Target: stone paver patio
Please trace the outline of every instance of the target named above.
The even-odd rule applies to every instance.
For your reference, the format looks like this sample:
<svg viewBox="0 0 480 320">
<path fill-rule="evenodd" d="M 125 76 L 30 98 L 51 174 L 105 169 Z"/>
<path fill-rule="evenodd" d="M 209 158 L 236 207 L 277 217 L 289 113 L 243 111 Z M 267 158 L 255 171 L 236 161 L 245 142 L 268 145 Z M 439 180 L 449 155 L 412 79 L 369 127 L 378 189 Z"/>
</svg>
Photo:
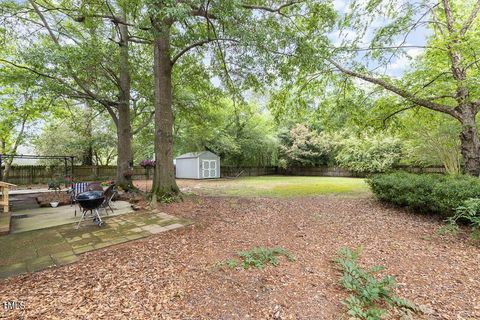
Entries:
<svg viewBox="0 0 480 320">
<path fill-rule="evenodd" d="M 78 206 L 72 206 L 67 205 L 54 208 L 50 207 L 42 207 L 31 209 L 19 210 L 12 213 L 12 233 L 18 233 L 49 228 L 62 225 L 71 224 L 78 222 L 81 216 L 80 210 Z M 99 211 L 102 217 L 109 217 L 121 215 L 134 212 L 129 202 L 123 201 L 115 201 L 112 205 L 114 209 L 112 213 L 109 209 L 107 216 L 104 209 L 100 209 Z M 74 214 L 76 210 L 76 215 Z"/>
<path fill-rule="evenodd" d="M 74 227 L 74 223 L 45 229 L 10 234 L 0 237 L 0 279 L 27 272 L 35 272 L 49 267 L 67 264 L 77 261 L 82 253 L 137 239 L 188 225 L 191 222 L 157 211 L 143 211 L 105 218 L 105 225 L 100 228 L 87 220 L 77 231 Z"/>
</svg>

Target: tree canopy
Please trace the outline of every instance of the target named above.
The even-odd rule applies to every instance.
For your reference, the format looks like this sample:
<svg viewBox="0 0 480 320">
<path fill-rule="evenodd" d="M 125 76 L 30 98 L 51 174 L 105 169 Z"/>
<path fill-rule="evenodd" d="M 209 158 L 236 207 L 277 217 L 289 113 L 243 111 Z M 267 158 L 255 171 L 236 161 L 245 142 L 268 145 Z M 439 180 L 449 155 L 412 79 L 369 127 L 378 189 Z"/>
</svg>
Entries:
<svg viewBox="0 0 480 320">
<path fill-rule="evenodd" d="M 476 176 L 480 175 L 480 143 L 476 122 L 480 104 L 480 93 L 477 87 L 480 2 L 452 0 L 430 1 L 351 1 L 342 5 L 326 0 L 205 1 L 143 0 L 75 1 L 29 0 L 25 1 L 3 1 L 0 5 L 1 28 L 0 73 L 0 138 L 2 153 L 15 153 L 18 145 L 31 144 L 39 153 L 53 150 L 75 152 L 80 163 L 117 164 L 117 182 L 128 187 L 131 167 L 145 159 L 157 159 L 153 190 L 159 196 L 178 192 L 174 177 L 173 157 L 184 152 L 209 150 L 220 155 L 227 166 L 301 166 L 338 165 L 358 171 L 383 171 L 398 164 L 442 165 L 451 173 L 465 172 Z"/>
</svg>

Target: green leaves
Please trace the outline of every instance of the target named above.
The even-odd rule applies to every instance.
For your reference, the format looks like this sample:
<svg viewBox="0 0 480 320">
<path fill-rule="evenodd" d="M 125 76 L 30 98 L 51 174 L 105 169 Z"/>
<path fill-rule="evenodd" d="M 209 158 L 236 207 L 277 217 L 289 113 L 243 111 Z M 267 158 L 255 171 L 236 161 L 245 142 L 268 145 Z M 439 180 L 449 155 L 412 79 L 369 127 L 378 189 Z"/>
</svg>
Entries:
<svg viewBox="0 0 480 320">
<path fill-rule="evenodd" d="M 322 132 L 318 132 L 310 129 L 302 124 L 298 124 L 288 131 L 280 134 L 281 143 L 280 148 L 281 157 L 286 161 L 285 167 L 298 166 L 310 166 L 325 165 L 330 159 L 330 157 L 336 147 L 330 136 Z"/>
<path fill-rule="evenodd" d="M 335 158 L 336 162 L 342 167 L 357 172 L 366 172 L 370 173 L 379 172 L 384 172 L 392 169 L 400 161 L 402 154 L 402 142 L 397 138 L 380 134 L 374 135 L 363 134 L 359 137 L 352 136 L 340 142 L 339 151 Z"/>
<path fill-rule="evenodd" d="M 470 198 L 464 201 L 463 201 L 462 205 L 458 206 L 455 210 L 455 214 L 451 217 L 449 217 L 446 221 L 451 229 L 455 230 L 459 229 L 457 224 L 459 221 L 468 223 L 472 229 L 472 238 L 476 239 L 480 239 L 480 198 Z"/>
<path fill-rule="evenodd" d="M 341 248 L 338 256 L 334 261 L 342 272 L 342 276 L 340 280 L 340 284 L 351 293 L 343 303 L 347 308 L 347 314 L 355 319 L 376 320 L 381 320 L 388 312 L 387 307 L 397 307 L 417 311 L 419 310 L 413 303 L 399 298 L 393 293 L 396 286 L 395 278 L 391 276 L 384 276 L 379 280 L 374 275 L 385 268 L 381 266 L 375 266 L 371 269 L 367 271 L 360 267 L 358 262 L 362 249 L 361 247 L 354 250 L 344 247 Z"/>
<path fill-rule="evenodd" d="M 456 208 L 464 206 L 464 202 L 470 198 L 476 198 L 480 192 L 480 180 L 476 177 L 471 177 L 463 175 L 455 176 L 451 176 L 436 174 L 417 174 L 402 172 L 376 175 L 371 177 L 367 181 L 372 191 L 378 199 L 384 201 L 397 205 L 407 207 L 416 212 L 423 213 L 434 213 L 439 214 L 445 217 L 454 216 Z"/>
<path fill-rule="evenodd" d="M 272 119 L 255 104 L 233 104 L 229 99 L 222 99 L 220 95 L 205 96 L 196 94 L 197 99 L 193 99 L 192 104 L 178 105 L 176 109 L 177 119 L 176 142 L 176 153 L 180 154 L 194 150 L 211 150 L 222 157 L 222 164 L 234 166 L 266 166 L 275 164 L 277 159 L 278 145 L 275 128 Z"/>
<path fill-rule="evenodd" d="M 283 256 L 289 261 L 294 261 L 295 257 L 287 250 L 281 247 L 268 248 L 260 247 L 256 247 L 250 250 L 238 252 L 238 256 L 240 257 L 240 261 L 233 259 L 229 259 L 225 261 L 220 263 L 220 265 L 225 265 L 230 268 L 235 268 L 240 264 L 243 269 L 247 269 L 251 268 L 262 269 L 268 265 L 277 266 L 280 262 L 279 257 Z"/>
</svg>

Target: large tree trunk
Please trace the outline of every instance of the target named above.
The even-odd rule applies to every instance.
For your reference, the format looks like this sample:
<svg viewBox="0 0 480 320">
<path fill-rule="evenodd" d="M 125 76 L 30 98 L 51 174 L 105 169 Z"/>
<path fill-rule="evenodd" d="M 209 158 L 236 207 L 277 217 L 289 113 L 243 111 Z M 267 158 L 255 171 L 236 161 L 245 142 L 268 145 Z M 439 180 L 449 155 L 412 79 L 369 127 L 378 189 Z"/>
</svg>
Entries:
<svg viewBox="0 0 480 320">
<path fill-rule="evenodd" d="M 28 116 L 24 116 L 24 117 L 21 124 L 20 130 L 11 149 L 9 153 L 16 156 L 17 150 L 24 137 L 25 128 Z M 9 159 L 5 161 L 5 168 L 2 177 L 3 181 L 8 181 L 9 176 L 11 169 L 12 164 L 14 159 L 12 158 L 7 158 Z M 1 149 L 6 150 L 5 145 L 3 145 Z"/>
<path fill-rule="evenodd" d="M 132 132 L 130 118 L 130 89 L 131 85 L 129 65 L 129 55 L 128 32 L 128 26 L 122 23 L 118 25 L 121 38 L 119 43 L 120 45 L 120 51 L 119 68 L 120 68 L 119 81 L 120 87 L 118 109 L 117 136 L 117 161 L 116 184 L 127 190 L 132 187 L 132 178 L 130 174 L 132 169 L 133 164 L 132 145 L 131 147 Z"/>
<path fill-rule="evenodd" d="M 168 26 L 164 26 L 161 30 L 157 30 L 156 38 L 154 44 L 154 65 L 155 87 L 155 156 L 156 162 L 152 190 L 152 195 L 159 197 L 166 195 L 172 196 L 179 192 L 175 179 L 173 160 L 173 122 L 174 120 L 172 106 L 172 65 L 170 57 L 170 32 Z"/>
<path fill-rule="evenodd" d="M 465 172 L 470 175 L 479 177 L 480 173 L 480 142 L 476 125 L 475 112 L 473 112 L 472 108 L 464 108 L 464 110 L 461 114 L 460 118 L 461 126 L 460 141 L 461 139 L 461 152 L 464 159 L 465 165 Z"/>
<path fill-rule="evenodd" d="M 92 120 L 93 110 L 91 106 L 89 101 L 87 101 L 86 104 L 86 119 L 89 119 L 88 120 L 85 125 L 85 136 L 88 142 L 88 144 L 85 149 L 82 156 L 82 165 L 93 165 L 93 156 L 92 135 Z"/>
<path fill-rule="evenodd" d="M 3 170 L 2 179 L 3 181 L 8 182 L 9 177 L 13 160 L 13 158 L 9 158 L 6 162 L 5 160 L 4 172 Z"/>
</svg>

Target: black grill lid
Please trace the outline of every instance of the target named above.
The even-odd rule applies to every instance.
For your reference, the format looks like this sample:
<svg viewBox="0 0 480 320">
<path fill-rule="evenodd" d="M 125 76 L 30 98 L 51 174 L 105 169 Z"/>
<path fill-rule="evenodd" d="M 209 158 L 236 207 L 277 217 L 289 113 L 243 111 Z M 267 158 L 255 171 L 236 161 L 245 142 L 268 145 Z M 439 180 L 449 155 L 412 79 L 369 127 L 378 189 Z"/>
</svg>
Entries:
<svg viewBox="0 0 480 320">
<path fill-rule="evenodd" d="M 104 198 L 103 193 L 104 192 L 98 191 L 89 191 L 81 193 L 77 196 L 77 200 L 83 201 L 81 200 L 96 200 L 102 198 Z"/>
</svg>

